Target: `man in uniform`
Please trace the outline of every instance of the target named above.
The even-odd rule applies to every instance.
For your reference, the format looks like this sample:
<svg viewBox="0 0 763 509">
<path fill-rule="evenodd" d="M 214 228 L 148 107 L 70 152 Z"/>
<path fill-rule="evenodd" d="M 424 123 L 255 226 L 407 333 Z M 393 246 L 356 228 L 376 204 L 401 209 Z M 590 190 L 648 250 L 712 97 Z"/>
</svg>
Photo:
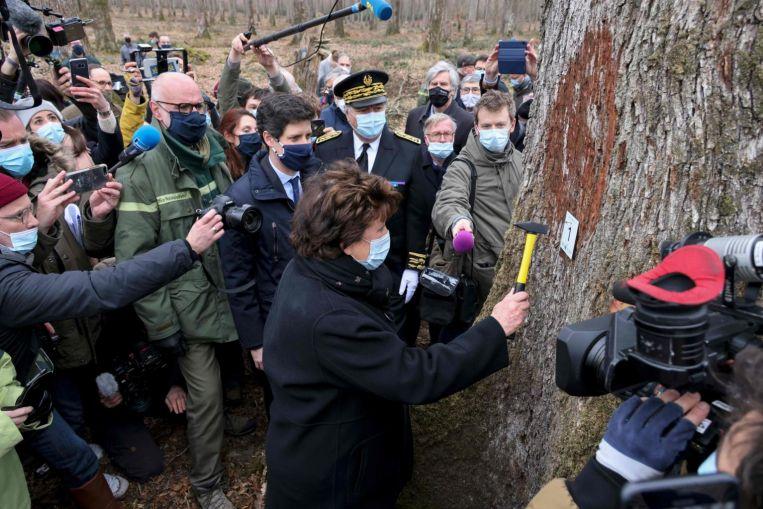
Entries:
<svg viewBox="0 0 763 509">
<path fill-rule="evenodd" d="M 226 191 L 231 182 L 221 137 L 206 126 L 205 106 L 200 89 L 191 77 L 180 73 L 168 72 L 160 75 L 153 84 L 150 104 L 154 126 L 161 131 L 161 141 L 156 147 L 119 170 L 116 178 L 124 185 L 115 235 L 115 250 L 118 261 L 129 259 L 162 243 L 185 237 L 196 220 L 196 210 L 208 207 L 215 196 Z M 215 354 L 215 344 L 238 340 L 227 298 L 213 286 L 224 287 L 218 249 L 214 246 L 202 255 L 201 263 L 175 281 L 135 303 L 135 309 L 145 325 L 150 340 L 167 353 L 176 356 L 188 389 L 187 414 L 187 430 L 191 463 L 190 481 L 201 509 L 233 509 L 221 488 L 222 468 L 221 457 L 224 424 L 223 398 L 219 367 Z"/>
<path fill-rule="evenodd" d="M 393 131 L 387 126 L 386 113 L 387 95 L 385 87 L 389 76 L 382 71 L 368 70 L 350 75 L 334 87 L 335 98 L 344 100 L 347 118 L 352 131 L 334 131 L 317 139 L 315 151 L 316 156 L 326 164 L 339 160 L 349 158 L 356 160 L 361 170 L 384 177 L 404 196 L 398 212 L 387 223 L 391 238 L 391 248 L 385 263 L 399 283 L 397 295 L 393 291 L 391 307 L 402 338 L 409 342 L 415 341 L 417 325 L 414 321 L 407 321 L 409 326 L 403 327 L 406 313 L 405 304 L 411 300 L 418 285 L 419 273 L 425 266 L 426 254 L 407 252 L 405 213 L 405 200 L 413 168 L 421 165 L 420 140 L 401 131 Z"/>
</svg>

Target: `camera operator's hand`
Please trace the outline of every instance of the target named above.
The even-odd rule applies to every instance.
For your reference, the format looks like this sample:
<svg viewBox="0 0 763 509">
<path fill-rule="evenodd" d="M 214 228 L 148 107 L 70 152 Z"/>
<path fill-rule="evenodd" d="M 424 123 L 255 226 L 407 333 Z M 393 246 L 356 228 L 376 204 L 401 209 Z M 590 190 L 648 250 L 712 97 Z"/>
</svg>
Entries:
<svg viewBox="0 0 763 509">
<path fill-rule="evenodd" d="M 16 427 L 20 427 L 25 422 L 29 415 L 33 411 L 33 407 L 27 406 L 28 407 L 23 407 L 13 410 L 9 410 L 3 411 L 12 421 Z"/>
<path fill-rule="evenodd" d="M 228 58 L 229 63 L 240 63 L 245 52 L 244 47 L 249 41 L 243 33 L 238 33 L 233 39 L 231 43 L 231 47 Z"/>
<path fill-rule="evenodd" d="M 257 58 L 259 63 L 264 67 L 269 77 L 274 77 L 280 72 L 279 67 L 273 52 L 266 46 L 253 47 L 253 51 Z"/>
<path fill-rule="evenodd" d="M 263 349 L 262 347 L 252 350 L 250 352 L 256 368 L 260 370 L 264 370 L 263 355 Z"/>
<path fill-rule="evenodd" d="M 465 219 L 459 219 L 453 226 L 451 234 L 454 238 L 460 231 L 464 231 L 473 232 L 472 224 L 469 220 L 464 218 Z"/>
<path fill-rule="evenodd" d="M 104 114 L 110 111 L 110 104 L 98 87 L 96 83 L 89 79 L 80 76 L 76 76 L 77 79 L 86 86 L 75 86 L 78 84 L 73 84 L 69 91 L 71 96 L 73 96 L 79 102 L 91 104 L 99 114 Z"/>
<path fill-rule="evenodd" d="M 502 327 L 507 337 L 514 333 L 524 322 L 528 314 L 531 304 L 530 305 L 529 295 L 525 292 L 515 293 L 513 289 L 503 300 L 496 304 L 490 315 L 497 320 Z"/>
<path fill-rule="evenodd" d="M 19 56 L 16 54 L 15 49 L 9 38 L 9 47 L 6 53 L 6 57 L 2 64 L 0 71 L 3 75 L 11 77 L 14 76 L 19 67 Z M 26 33 L 14 27 L 13 29 L 20 44 L 21 42 L 27 35 Z"/>
<path fill-rule="evenodd" d="M 126 96 L 136 104 L 141 104 L 141 100 L 143 91 L 143 79 L 142 74 L 136 62 L 126 62 L 123 68 L 124 77 L 128 85 L 129 92 Z"/>
<path fill-rule="evenodd" d="M 166 338 L 153 342 L 153 345 L 160 350 L 166 355 L 171 358 L 179 358 L 185 356 L 187 349 L 185 339 L 181 332 L 177 332 Z"/>
<path fill-rule="evenodd" d="M 100 394 L 100 401 L 103 406 L 110 409 L 119 406 L 123 402 L 123 398 L 120 392 L 116 392 L 112 396 L 106 397 Z"/>
<path fill-rule="evenodd" d="M 196 221 L 187 235 L 186 240 L 190 245 L 194 252 L 200 255 L 212 246 L 215 242 L 221 238 L 224 233 L 222 221 L 222 217 L 214 210 L 210 210 L 202 217 Z"/>
<path fill-rule="evenodd" d="M 181 386 L 174 385 L 169 390 L 165 398 L 165 403 L 170 412 L 177 414 L 183 414 L 186 410 L 186 405 L 187 395 Z"/>
<path fill-rule="evenodd" d="M 47 233 L 56 221 L 63 213 L 66 206 L 77 201 L 78 197 L 74 191 L 68 191 L 73 184 L 73 180 L 65 180 L 66 175 L 66 171 L 62 171 L 54 177 L 48 180 L 36 199 L 36 204 L 35 215 L 39 223 L 38 229 L 44 233 Z"/>
<path fill-rule="evenodd" d="M 92 216 L 95 221 L 100 221 L 107 217 L 117 206 L 121 196 L 122 184 L 115 181 L 113 175 L 107 174 L 108 181 L 104 187 L 93 192 L 89 198 L 89 202 Z"/>
<path fill-rule="evenodd" d="M 483 84 L 487 88 L 497 88 L 497 80 L 499 75 L 498 64 L 499 45 L 497 43 L 493 50 L 490 54 L 485 65 L 485 72 Z M 488 83 L 496 83 L 492 86 L 488 85 Z"/>
<path fill-rule="evenodd" d="M 532 42 L 528 42 L 525 52 L 526 73 L 532 80 L 534 83 L 537 79 L 538 71 L 538 59 L 537 52 Z"/>
<path fill-rule="evenodd" d="M 62 67 L 58 70 L 57 74 L 54 67 L 53 70 L 54 84 L 61 94 L 66 96 L 70 96 L 70 91 L 72 83 L 71 80 L 71 73 L 69 67 Z"/>
<path fill-rule="evenodd" d="M 652 397 L 644 399 L 634 396 L 622 403 L 612 416 L 608 425 L 606 434 L 600 444 L 596 456 L 597 462 L 631 482 L 642 481 L 659 477 L 674 464 L 678 456 L 686 447 L 696 428 L 709 414 L 710 408 L 708 404 L 702 401 L 699 393 L 686 393 L 682 395 L 674 390 L 667 390 L 658 397 Z"/>
</svg>

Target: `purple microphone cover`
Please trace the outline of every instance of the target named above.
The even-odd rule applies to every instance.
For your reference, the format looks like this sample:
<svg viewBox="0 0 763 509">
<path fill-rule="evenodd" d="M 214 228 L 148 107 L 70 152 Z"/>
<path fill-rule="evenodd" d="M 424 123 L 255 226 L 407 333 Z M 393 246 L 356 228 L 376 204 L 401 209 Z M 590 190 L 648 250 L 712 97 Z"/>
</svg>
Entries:
<svg viewBox="0 0 763 509">
<path fill-rule="evenodd" d="M 472 250 L 474 246 L 474 237 L 472 233 L 466 230 L 462 230 L 456 234 L 453 240 L 453 246 L 454 250 L 458 253 L 464 253 L 468 252 Z"/>
</svg>

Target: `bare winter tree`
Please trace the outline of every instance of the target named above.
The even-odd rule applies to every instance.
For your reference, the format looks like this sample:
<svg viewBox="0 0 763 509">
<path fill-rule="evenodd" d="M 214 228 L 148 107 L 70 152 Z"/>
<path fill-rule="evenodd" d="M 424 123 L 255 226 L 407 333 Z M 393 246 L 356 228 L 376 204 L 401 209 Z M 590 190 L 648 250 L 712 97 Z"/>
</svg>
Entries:
<svg viewBox="0 0 763 509">
<path fill-rule="evenodd" d="M 92 26 L 94 30 L 94 37 L 89 42 L 94 49 L 102 51 L 116 51 L 118 48 L 113 30 L 108 0 L 80 0 L 80 8 L 81 16 L 91 18 L 95 21 Z"/>
<path fill-rule="evenodd" d="M 424 50 L 433 53 L 440 53 L 441 49 L 443 16 L 445 7 L 445 2 L 431 2 L 429 5 L 429 29 L 424 44 Z"/>
<path fill-rule="evenodd" d="M 415 409 L 417 465 L 404 507 L 522 507 L 550 477 L 574 475 L 593 452 L 616 401 L 611 397 L 587 399 L 566 397 L 554 385 L 555 336 L 564 324 L 607 313 L 612 282 L 641 272 L 658 262 L 657 243 L 702 229 L 717 235 L 754 233 L 763 230 L 763 138 L 760 121 L 763 111 L 763 35 L 759 29 L 763 3 L 738 0 L 707 3 L 684 0 L 669 2 L 623 2 L 615 0 L 577 0 L 571 9 L 568 0 L 547 0 L 542 31 L 541 73 L 532 109 L 525 160 L 526 173 L 512 220 L 538 220 L 549 224 L 552 233 L 539 241 L 529 286 L 534 304 L 529 322 L 510 344 L 510 367 L 468 391 L 436 405 Z M 518 268 L 523 237 L 520 231 L 510 230 L 487 310 L 510 288 Z M 558 251 L 562 225 L 568 210 L 581 222 L 574 257 L 570 260 Z"/>
</svg>

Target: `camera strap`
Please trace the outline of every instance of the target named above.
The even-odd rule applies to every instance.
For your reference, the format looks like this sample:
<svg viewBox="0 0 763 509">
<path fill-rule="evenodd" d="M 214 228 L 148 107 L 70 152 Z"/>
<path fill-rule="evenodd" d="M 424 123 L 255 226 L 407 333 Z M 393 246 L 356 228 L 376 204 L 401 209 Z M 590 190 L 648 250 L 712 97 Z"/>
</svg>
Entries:
<svg viewBox="0 0 763 509">
<path fill-rule="evenodd" d="M 6 0 L 0 0 L 0 27 L 0 31 L 7 36 L 13 47 L 19 61 L 20 81 L 25 83 L 28 88 L 32 98 L 32 102 L 24 101 L 13 103 L 13 98 L 11 97 L 9 102 L 0 99 L 0 109 L 13 110 L 23 110 L 38 106 L 42 103 L 42 99 L 28 64 L 24 57 L 22 49 L 14 30 L 9 23 L 10 15 Z"/>
<path fill-rule="evenodd" d="M 225 294 L 236 294 L 241 293 L 250 289 L 256 285 L 256 279 L 254 278 L 246 284 L 230 289 L 218 286 L 214 281 L 214 280 L 203 263 L 200 262 L 204 274 L 209 283 L 218 291 Z"/>
</svg>

